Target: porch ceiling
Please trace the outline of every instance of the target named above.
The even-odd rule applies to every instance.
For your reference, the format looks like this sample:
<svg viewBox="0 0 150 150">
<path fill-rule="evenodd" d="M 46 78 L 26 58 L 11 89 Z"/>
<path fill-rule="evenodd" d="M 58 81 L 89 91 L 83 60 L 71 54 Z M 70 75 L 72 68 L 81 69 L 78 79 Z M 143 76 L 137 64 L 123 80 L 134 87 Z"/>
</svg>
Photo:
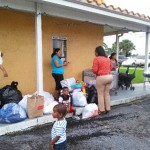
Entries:
<svg viewBox="0 0 150 150">
<path fill-rule="evenodd" d="M 117 26 L 104 25 L 104 36 L 107 36 L 117 34 L 127 33 L 131 31 L 134 31 L 126 28 L 115 27 Z M 137 32 L 137 31 L 136 30 L 136 32 Z"/>
<path fill-rule="evenodd" d="M 58 0 L 60 1 L 54 0 L 0 0 L 0 7 L 10 8 L 19 10 L 23 11 L 36 12 L 35 8 L 36 3 L 41 6 L 42 10 L 42 13 L 47 15 L 66 18 L 71 19 L 77 20 L 85 22 L 90 22 L 96 24 L 104 25 L 104 31 L 105 35 L 110 35 L 118 33 L 125 33 L 130 31 L 141 32 L 149 32 L 150 22 L 150 20 L 128 15 L 123 13 L 94 5 L 89 4 L 81 2 L 78 2 L 74 0 Z"/>
</svg>

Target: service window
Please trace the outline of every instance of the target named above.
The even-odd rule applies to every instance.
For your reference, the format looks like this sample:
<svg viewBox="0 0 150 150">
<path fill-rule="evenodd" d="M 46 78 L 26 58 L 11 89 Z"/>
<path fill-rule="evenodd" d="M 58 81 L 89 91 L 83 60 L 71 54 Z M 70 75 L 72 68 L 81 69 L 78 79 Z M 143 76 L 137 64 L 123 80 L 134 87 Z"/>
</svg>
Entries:
<svg viewBox="0 0 150 150">
<path fill-rule="evenodd" d="M 61 57 L 62 61 L 67 61 L 67 38 L 61 37 L 52 37 L 53 45 L 53 50 L 57 48 L 60 48 L 62 51 L 62 56 Z"/>
</svg>

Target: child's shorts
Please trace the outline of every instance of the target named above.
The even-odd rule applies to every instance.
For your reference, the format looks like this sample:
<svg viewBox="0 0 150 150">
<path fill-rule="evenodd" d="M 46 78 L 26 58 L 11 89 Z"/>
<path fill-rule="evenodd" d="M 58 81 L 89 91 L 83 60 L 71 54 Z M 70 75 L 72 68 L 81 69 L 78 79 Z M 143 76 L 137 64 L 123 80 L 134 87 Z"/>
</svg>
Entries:
<svg viewBox="0 0 150 150">
<path fill-rule="evenodd" d="M 69 111 L 69 113 L 72 113 L 73 111 L 73 106 L 70 106 Z"/>
<path fill-rule="evenodd" d="M 54 150 L 67 150 L 67 142 L 65 141 L 59 144 L 54 144 Z"/>
</svg>

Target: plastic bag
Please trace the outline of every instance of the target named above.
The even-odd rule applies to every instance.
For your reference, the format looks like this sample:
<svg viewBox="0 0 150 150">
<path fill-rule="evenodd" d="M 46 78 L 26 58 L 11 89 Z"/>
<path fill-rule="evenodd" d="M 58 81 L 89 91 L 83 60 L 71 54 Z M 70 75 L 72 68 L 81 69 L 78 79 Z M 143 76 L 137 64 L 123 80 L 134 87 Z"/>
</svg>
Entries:
<svg viewBox="0 0 150 150">
<path fill-rule="evenodd" d="M 1 89 L 0 90 L 0 94 L 1 104 L 0 108 L 4 105 L 10 103 L 19 103 L 19 102 L 22 98 L 22 94 L 17 88 L 18 82 L 13 81 L 11 84 L 12 85 L 7 85 Z"/>
<path fill-rule="evenodd" d="M 27 112 L 27 98 L 33 96 L 31 95 L 25 95 L 23 98 L 18 104 Z"/>
<path fill-rule="evenodd" d="M 76 106 L 86 106 L 87 105 L 87 101 L 85 96 L 84 93 L 80 92 L 73 92 L 72 98 L 73 102 L 73 105 Z"/>
<path fill-rule="evenodd" d="M 42 91 L 44 92 L 40 95 L 44 96 L 44 107 L 50 105 L 54 100 L 54 99 L 53 95 L 48 92 Z M 32 95 L 37 95 L 39 93 L 36 92 Z"/>
<path fill-rule="evenodd" d="M 60 82 L 62 87 L 68 87 L 69 91 L 72 91 L 74 89 L 72 87 L 76 82 L 75 78 L 69 78 L 64 80 L 63 80 Z"/>
<path fill-rule="evenodd" d="M 44 96 L 44 99 L 51 101 L 51 102 L 55 100 L 54 99 L 53 95 L 48 92 L 44 91 L 42 92 L 44 93 L 40 94 L 40 95 Z M 34 94 L 33 92 L 33 95 L 38 95 L 37 90 Z"/>
<path fill-rule="evenodd" d="M 0 111 L 0 123 L 14 123 L 22 121 L 26 119 L 27 117 L 25 110 L 19 105 L 15 103 L 8 103 L 10 104 L 5 104 Z"/>
<path fill-rule="evenodd" d="M 92 103 L 87 105 L 83 108 L 82 115 L 82 119 L 87 119 L 85 118 L 93 117 L 98 115 L 98 106 L 94 103 Z"/>
<path fill-rule="evenodd" d="M 50 105 L 44 106 L 44 111 L 43 109 L 44 114 L 48 114 L 51 113 L 52 115 L 54 106 L 58 104 L 58 102 L 56 101 L 54 101 L 49 104 Z"/>
<path fill-rule="evenodd" d="M 94 103 L 98 104 L 98 99 L 97 90 L 95 86 L 93 85 L 85 91 L 87 91 L 87 102 L 90 103 Z"/>
</svg>

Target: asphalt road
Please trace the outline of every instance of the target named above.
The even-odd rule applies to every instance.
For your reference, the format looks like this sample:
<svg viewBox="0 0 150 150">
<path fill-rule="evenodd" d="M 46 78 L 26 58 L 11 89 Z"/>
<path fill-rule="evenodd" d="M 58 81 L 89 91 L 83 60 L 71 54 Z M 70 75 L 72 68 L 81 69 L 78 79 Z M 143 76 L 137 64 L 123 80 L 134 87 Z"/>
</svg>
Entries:
<svg viewBox="0 0 150 150">
<path fill-rule="evenodd" d="M 112 110 L 108 115 L 98 116 L 94 118 L 82 121 L 76 122 L 69 119 L 68 120 L 67 134 L 68 140 L 68 150 L 150 150 L 150 100 L 148 99 L 143 100 L 126 105 L 117 106 L 112 108 Z M 52 125 L 46 125 L 33 130 L 26 131 L 24 132 L 0 137 L 0 150 L 49 150 L 49 136 Z"/>
</svg>

